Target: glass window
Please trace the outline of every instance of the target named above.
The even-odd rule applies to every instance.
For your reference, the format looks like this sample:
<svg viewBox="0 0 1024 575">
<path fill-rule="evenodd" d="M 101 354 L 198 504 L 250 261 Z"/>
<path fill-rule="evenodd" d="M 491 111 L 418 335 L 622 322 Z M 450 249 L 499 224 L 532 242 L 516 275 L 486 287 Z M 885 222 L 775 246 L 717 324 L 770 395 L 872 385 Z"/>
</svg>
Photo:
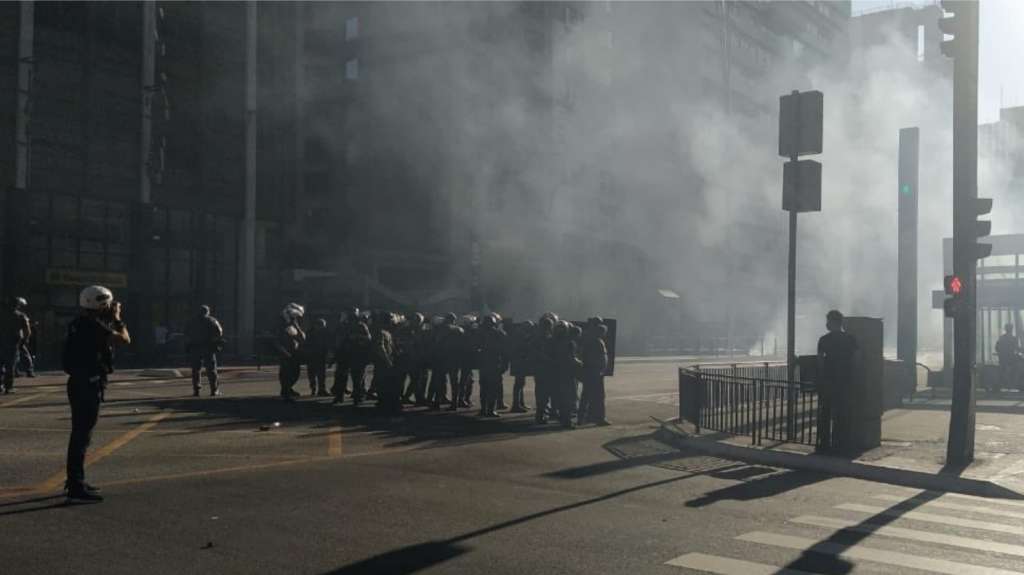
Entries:
<svg viewBox="0 0 1024 575">
<path fill-rule="evenodd" d="M 359 76 L 359 65 L 358 58 L 354 58 L 347 61 L 345 65 L 345 78 L 348 80 L 358 80 Z"/>
<path fill-rule="evenodd" d="M 345 40 L 348 41 L 353 40 L 359 37 L 359 26 L 360 22 L 358 17 L 352 17 L 345 20 Z"/>
</svg>

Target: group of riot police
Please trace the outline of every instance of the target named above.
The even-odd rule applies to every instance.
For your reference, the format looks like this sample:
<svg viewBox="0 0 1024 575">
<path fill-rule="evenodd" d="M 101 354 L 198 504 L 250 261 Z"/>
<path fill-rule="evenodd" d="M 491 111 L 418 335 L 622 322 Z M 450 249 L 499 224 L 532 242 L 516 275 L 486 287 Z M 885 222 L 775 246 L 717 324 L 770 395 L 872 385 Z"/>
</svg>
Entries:
<svg viewBox="0 0 1024 575">
<path fill-rule="evenodd" d="M 321 318 L 306 323 L 304 306 L 292 302 L 283 308 L 274 346 L 280 358 L 280 397 L 290 401 L 301 395 L 294 389 L 306 364 L 311 396 L 333 397 L 334 404 L 342 404 L 348 396 L 355 407 L 372 398 L 386 415 L 398 416 L 405 406 L 421 406 L 431 410 L 473 408 L 474 371 L 479 377 L 479 417 L 497 418 L 501 409 L 520 414 L 530 410 L 525 397 L 526 377 L 534 379 L 536 422 L 545 423 L 553 416 L 565 427 L 587 423 L 607 425 L 604 406 L 604 378 L 608 364 L 607 329 L 601 318 L 595 317 L 580 326 L 561 319 L 553 313 L 546 313 L 536 322 L 512 323 L 495 313 L 461 316 L 451 313 L 428 319 L 421 313 L 400 314 L 387 311 L 361 312 L 356 307 L 346 311 L 333 326 Z M 514 379 L 511 408 L 505 403 L 503 377 L 509 371 Z M 327 389 L 327 369 L 335 365 L 334 385 Z"/>
</svg>

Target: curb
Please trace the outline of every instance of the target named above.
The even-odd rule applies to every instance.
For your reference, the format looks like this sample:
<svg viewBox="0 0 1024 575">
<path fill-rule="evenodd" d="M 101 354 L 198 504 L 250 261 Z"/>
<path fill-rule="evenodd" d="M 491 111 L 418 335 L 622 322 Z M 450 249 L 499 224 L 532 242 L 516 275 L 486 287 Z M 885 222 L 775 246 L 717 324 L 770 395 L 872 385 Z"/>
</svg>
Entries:
<svg viewBox="0 0 1024 575">
<path fill-rule="evenodd" d="M 678 428 L 675 420 L 661 422 L 657 438 L 678 449 L 684 448 L 696 450 L 704 454 L 768 466 L 815 472 L 932 491 L 949 492 L 991 498 L 1024 499 L 1024 494 L 990 481 L 960 477 L 951 473 L 933 473 L 876 466 L 831 456 L 813 454 L 807 455 L 797 453 L 764 449 L 747 448 L 693 436 Z"/>
</svg>

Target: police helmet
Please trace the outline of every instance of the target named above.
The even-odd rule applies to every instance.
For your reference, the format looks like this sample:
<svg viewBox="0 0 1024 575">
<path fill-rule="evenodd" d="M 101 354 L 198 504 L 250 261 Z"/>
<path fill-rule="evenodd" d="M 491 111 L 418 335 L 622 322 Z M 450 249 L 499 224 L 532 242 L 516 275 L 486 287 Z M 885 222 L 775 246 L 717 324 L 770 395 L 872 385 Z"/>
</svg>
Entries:
<svg viewBox="0 0 1024 575">
<path fill-rule="evenodd" d="M 113 301 L 113 292 L 104 286 L 94 285 L 84 288 L 79 296 L 79 304 L 83 309 L 92 310 L 101 310 L 110 307 Z"/>
<path fill-rule="evenodd" d="M 458 320 L 458 316 L 453 312 L 449 312 L 443 316 L 444 318 L 445 323 L 453 324 Z"/>
<path fill-rule="evenodd" d="M 205 305 L 200 305 L 198 309 L 199 313 L 199 315 L 205 317 L 210 315 L 211 314 L 211 310 L 209 306 Z"/>
<path fill-rule="evenodd" d="M 415 312 L 406 317 L 407 319 L 413 326 L 418 327 L 423 325 L 425 321 L 425 316 L 421 313 Z"/>
<path fill-rule="evenodd" d="M 294 321 L 303 318 L 305 313 L 304 307 L 299 304 L 293 302 L 286 305 L 282 312 L 282 317 L 287 321 Z"/>
<path fill-rule="evenodd" d="M 322 318 L 318 318 L 316 321 L 316 326 L 320 327 L 321 328 L 326 328 L 327 326 L 327 322 L 326 320 Z"/>
<path fill-rule="evenodd" d="M 27 300 L 22 297 L 13 297 L 13 303 L 16 309 L 20 309 L 19 310 L 27 308 L 28 304 Z"/>
<path fill-rule="evenodd" d="M 495 314 L 489 314 L 482 317 L 480 321 L 480 326 L 487 328 L 491 328 L 496 327 L 497 323 L 495 316 Z"/>
<path fill-rule="evenodd" d="M 574 324 L 570 324 L 568 328 L 568 332 L 570 337 L 576 339 L 582 336 L 583 331 L 580 326 Z"/>
</svg>

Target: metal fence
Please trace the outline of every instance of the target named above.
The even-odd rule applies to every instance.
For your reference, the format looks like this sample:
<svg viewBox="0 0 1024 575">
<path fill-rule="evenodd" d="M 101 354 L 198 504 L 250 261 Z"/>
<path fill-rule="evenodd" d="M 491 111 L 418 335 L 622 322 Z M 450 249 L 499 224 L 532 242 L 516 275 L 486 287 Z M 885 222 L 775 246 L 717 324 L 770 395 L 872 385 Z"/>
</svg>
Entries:
<svg viewBox="0 0 1024 575">
<path fill-rule="evenodd" d="M 784 381 L 788 379 L 788 366 L 784 363 L 761 362 L 757 363 L 698 365 L 691 366 L 692 368 L 706 374 L 743 377 L 745 378 Z"/>
<path fill-rule="evenodd" d="M 814 384 L 762 377 L 750 377 L 736 374 L 726 369 L 680 368 L 679 376 L 680 418 L 694 424 L 699 432 L 703 429 L 750 437 L 752 444 L 760 445 L 765 441 L 818 445 L 819 439 L 822 404 Z"/>
</svg>

